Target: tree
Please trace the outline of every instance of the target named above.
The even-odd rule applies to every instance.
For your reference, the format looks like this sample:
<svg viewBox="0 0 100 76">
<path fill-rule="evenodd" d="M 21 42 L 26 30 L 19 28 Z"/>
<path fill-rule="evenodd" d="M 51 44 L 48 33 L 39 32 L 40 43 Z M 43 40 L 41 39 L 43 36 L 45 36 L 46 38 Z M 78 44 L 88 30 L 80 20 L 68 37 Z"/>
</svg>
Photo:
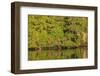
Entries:
<svg viewBox="0 0 100 76">
<path fill-rule="evenodd" d="M 62 47 L 66 47 L 69 48 L 82 46 L 87 45 L 87 28 L 88 24 L 87 21 L 88 21 L 87 17 L 69 17 L 65 16 L 67 17 L 63 16 L 50 16 L 34 15 L 29 15 L 28 18 L 28 48 L 35 48 L 33 49 L 39 48 L 37 49 L 41 51 L 44 48 L 50 47 L 49 48 L 53 47 L 55 50 L 55 48 L 59 50 L 63 49 L 62 48 Z"/>
</svg>

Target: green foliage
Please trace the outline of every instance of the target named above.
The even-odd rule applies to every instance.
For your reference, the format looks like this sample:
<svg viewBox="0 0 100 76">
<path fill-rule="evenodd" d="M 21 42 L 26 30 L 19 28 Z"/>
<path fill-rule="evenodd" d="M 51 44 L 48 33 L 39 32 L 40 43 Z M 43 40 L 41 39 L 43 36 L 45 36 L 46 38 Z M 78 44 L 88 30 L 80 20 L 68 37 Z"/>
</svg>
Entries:
<svg viewBox="0 0 100 76">
<path fill-rule="evenodd" d="M 82 51 L 79 49 L 73 50 L 78 47 L 82 47 L 87 46 L 87 42 L 88 36 L 87 38 L 88 28 L 88 18 L 86 17 L 72 17 L 68 16 L 70 17 L 64 16 L 50 16 L 34 15 L 28 15 L 28 50 L 29 48 L 28 56 L 29 60 L 33 60 L 33 59 L 37 60 L 42 59 L 40 60 L 47 59 L 57 59 L 62 58 L 60 59 L 68 58 L 66 59 L 73 58 L 83 58 L 83 54 L 84 52 L 84 56 L 86 59 L 86 55 L 87 53 L 83 51 Z M 30 50 L 31 49 L 33 50 Z"/>
<path fill-rule="evenodd" d="M 61 47 L 75 47 L 87 45 L 87 26 L 88 28 L 87 20 L 88 22 L 87 17 L 72 17 L 56 16 L 43 16 L 33 15 L 29 15 L 28 18 L 28 47 L 31 48 L 35 48 L 50 47 L 56 46 Z"/>
</svg>

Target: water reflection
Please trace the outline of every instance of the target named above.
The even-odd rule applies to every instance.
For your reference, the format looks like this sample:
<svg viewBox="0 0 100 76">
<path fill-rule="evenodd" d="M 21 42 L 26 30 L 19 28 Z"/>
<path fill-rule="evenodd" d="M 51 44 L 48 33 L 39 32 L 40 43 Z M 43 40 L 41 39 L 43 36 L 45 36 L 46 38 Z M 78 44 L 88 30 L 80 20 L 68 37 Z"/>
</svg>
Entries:
<svg viewBox="0 0 100 76">
<path fill-rule="evenodd" d="M 70 49 L 58 50 L 42 50 L 41 52 L 37 51 L 29 51 L 28 54 L 28 60 L 45 60 L 58 59 L 79 59 L 88 58 L 88 54 L 87 47 L 83 47 L 81 48 Z"/>
</svg>

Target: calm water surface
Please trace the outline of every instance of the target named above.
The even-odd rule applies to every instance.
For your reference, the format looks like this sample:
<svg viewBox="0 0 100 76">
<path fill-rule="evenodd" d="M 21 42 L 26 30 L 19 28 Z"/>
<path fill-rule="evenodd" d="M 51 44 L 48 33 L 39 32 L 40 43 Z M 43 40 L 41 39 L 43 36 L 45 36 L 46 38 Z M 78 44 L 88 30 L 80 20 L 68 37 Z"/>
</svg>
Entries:
<svg viewBox="0 0 100 76">
<path fill-rule="evenodd" d="M 29 51 L 28 54 L 28 60 L 47 60 L 60 59 L 81 59 L 89 57 L 87 55 L 87 47 L 82 47 L 84 48 L 69 49 L 61 50 L 42 50 L 40 53 L 37 49 L 37 51 Z"/>
</svg>

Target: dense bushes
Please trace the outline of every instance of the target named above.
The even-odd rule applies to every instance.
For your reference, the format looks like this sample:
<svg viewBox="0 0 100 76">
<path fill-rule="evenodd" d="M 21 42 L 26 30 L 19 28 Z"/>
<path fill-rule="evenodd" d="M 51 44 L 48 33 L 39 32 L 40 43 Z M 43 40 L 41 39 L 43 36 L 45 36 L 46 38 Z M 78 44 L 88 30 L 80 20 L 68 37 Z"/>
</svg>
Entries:
<svg viewBox="0 0 100 76">
<path fill-rule="evenodd" d="M 65 16 L 67 17 L 61 16 L 47 16 L 33 15 L 29 15 L 28 18 L 28 48 L 32 48 L 42 50 L 40 49 L 48 47 L 49 50 L 51 48 L 61 50 L 63 48 L 70 48 L 83 46 L 87 46 L 87 34 L 88 30 L 87 32 L 88 22 L 86 21 L 88 21 L 87 17 L 69 17 Z"/>
</svg>

